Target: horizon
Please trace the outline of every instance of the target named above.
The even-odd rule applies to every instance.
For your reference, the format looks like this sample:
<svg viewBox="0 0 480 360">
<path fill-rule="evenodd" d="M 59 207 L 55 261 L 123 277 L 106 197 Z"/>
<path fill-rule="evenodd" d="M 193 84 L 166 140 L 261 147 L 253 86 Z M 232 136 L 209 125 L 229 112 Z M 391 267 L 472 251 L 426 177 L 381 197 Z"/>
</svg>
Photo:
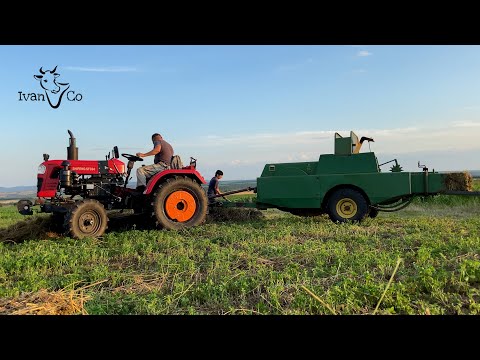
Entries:
<svg viewBox="0 0 480 360">
<path fill-rule="evenodd" d="M 220 182 L 220 187 L 222 183 L 248 182 L 256 182 L 256 181 L 259 176 L 257 178 L 249 179 L 239 179 L 227 180 L 221 179 Z M 478 170 L 473 170 L 445 171 L 438 171 L 439 173 L 460 172 L 465 171 L 471 173 L 472 177 L 475 178 L 480 178 L 480 169 Z M 26 187 L 31 188 L 35 188 L 37 187 L 36 183 L 35 185 L 21 185 L 9 187 L 0 186 L 0 189 L 4 189 L 21 188 Z M 134 177 L 133 179 L 129 181 L 129 184 L 131 184 L 135 182 L 135 181 Z M 208 186 L 208 182 L 206 178 L 207 184 L 202 184 L 202 186 Z"/>
<path fill-rule="evenodd" d="M 335 131 L 346 137 L 350 131 L 375 139 L 370 145 L 380 164 L 396 158 L 405 171 L 418 171 L 417 161 L 436 171 L 463 171 L 470 168 L 480 168 L 478 135 L 480 128 L 480 81 L 480 46 L 476 45 L 220 45 L 55 45 L 1 45 L 0 49 L 2 84 L 0 88 L 2 130 L 1 153 L 16 155 L 3 157 L 3 170 L 0 175 L 0 187 L 14 187 L 36 182 L 37 169 L 44 153 L 50 154 L 50 159 L 65 159 L 69 129 L 74 133 L 81 160 L 101 160 L 117 144 L 121 153 L 147 152 L 152 149 L 150 135 L 156 132 L 162 134 L 186 164 L 191 155 L 198 160 L 197 170 L 207 179 L 219 168 L 224 172 L 224 181 L 244 181 L 258 178 L 266 163 L 317 161 L 320 154 L 333 154 Z M 54 68 L 61 84 L 67 83 L 74 94 L 66 95 L 57 109 L 52 108 L 47 101 L 36 101 L 44 91 L 36 76 Z M 143 164 L 154 163 L 151 156 Z"/>
</svg>

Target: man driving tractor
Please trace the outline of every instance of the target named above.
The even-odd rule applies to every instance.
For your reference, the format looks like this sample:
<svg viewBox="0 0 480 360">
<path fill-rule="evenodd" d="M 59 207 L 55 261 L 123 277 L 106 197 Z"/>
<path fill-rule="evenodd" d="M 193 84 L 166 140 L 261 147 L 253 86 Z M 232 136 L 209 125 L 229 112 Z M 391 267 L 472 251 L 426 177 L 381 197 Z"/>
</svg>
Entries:
<svg viewBox="0 0 480 360">
<path fill-rule="evenodd" d="M 160 134 L 156 133 L 152 135 L 152 140 L 154 148 L 150 151 L 146 153 L 139 152 L 135 155 L 142 158 L 148 156 L 155 155 L 154 164 L 150 165 L 144 166 L 139 167 L 136 172 L 137 176 L 137 185 L 136 190 L 140 192 L 144 191 L 146 187 L 146 178 L 150 177 L 159 172 L 170 168 L 171 159 L 174 154 L 174 151 L 171 145 L 170 145 Z"/>
</svg>

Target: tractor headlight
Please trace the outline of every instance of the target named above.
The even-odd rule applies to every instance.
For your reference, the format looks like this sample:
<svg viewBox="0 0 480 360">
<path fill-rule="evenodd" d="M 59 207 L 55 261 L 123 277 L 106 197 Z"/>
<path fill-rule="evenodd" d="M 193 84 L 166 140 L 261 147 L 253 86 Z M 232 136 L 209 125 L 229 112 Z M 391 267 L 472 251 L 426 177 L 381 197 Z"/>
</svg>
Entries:
<svg viewBox="0 0 480 360">
<path fill-rule="evenodd" d="M 42 164 L 40 166 L 39 164 L 38 170 L 38 174 L 44 174 L 46 171 L 46 166 Z"/>
</svg>

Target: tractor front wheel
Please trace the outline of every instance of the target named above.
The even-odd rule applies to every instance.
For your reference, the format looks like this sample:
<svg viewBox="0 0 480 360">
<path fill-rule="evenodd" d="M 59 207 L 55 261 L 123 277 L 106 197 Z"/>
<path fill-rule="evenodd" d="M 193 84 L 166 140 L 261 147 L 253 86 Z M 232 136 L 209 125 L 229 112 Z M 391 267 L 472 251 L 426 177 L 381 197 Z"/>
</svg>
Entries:
<svg viewBox="0 0 480 360">
<path fill-rule="evenodd" d="M 103 235 L 107 227 L 108 217 L 104 206 L 96 200 L 92 199 L 86 199 L 81 201 L 78 201 L 66 215 L 64 225 L 65 229 L 69 232 L 72 237 L 78 239 L 82 239 L 86 237 L 98 237 Z"/>
<path fill-rule="evenodd" d="M 206 219 L 206 215 L 208 206 L 208 201 L 205 192 L 199 184 L 192 179 L 187 177 L 179 177 L 178 176 L 166 180 L 159 187 L 155 194 L 152 204 L 156 221 L 157 227 L 172 230 L 178 230 L 193 227 L 203 223 Z"/>
<path fill-rule="evenodd" d="M 327 211 L 330 218 L 333 222 L 360 221 L 368 214 L 368 206 L 367 201 L 361 193 L 351 188 L 344 188 L 336 190 L 329 198 L 327 205 Z"/>
</svg>

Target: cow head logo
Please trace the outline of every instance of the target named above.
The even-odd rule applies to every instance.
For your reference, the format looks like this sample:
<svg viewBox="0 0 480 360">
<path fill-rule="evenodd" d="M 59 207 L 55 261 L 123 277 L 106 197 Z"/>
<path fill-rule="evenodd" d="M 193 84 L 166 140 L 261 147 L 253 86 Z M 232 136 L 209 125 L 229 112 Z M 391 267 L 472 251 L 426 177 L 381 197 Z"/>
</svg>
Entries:
<svg viewBox="0 0 480 360">
<path fill-rule="evenodd" d="M 61 83 L 57 84 L 57 82 L 56 78 L 60 76 L 61 75 L 55 72 L 57 67 L 57 66 L 52 70 L 43 71 L 43 67 L 42 66 L 39 70 L 41 74 L 42 75 L 34 75 L 35 79 L 40 81 L 40 84 L 43 89 L 50 91 L 54 94 L 58 93 L 60 90 L 60 86 L 58 85 L 68 85 L 68 83 Z"/>
<path fill-rule="evenodd" d="M 61 75 L 56 72 L 57 66 L 51 70 L 43 70 L 43 65 L 39 70 L 41 75 L 34 75 L 34 78 L 39 81 L 41 86 L 45 91 L 48 101 L 51 107 L 55 109 L 59 107 L 64 93 L 70 87 L 69 83 L 63 83 L 57 82 L 57 78 Z M 52 100 L 57 100 L 55 105 L 53 105 L 50 98 L 50 94 L 52 94 Z M 58 97 L 58 99 L 54 99 Z"/>
</svg>

